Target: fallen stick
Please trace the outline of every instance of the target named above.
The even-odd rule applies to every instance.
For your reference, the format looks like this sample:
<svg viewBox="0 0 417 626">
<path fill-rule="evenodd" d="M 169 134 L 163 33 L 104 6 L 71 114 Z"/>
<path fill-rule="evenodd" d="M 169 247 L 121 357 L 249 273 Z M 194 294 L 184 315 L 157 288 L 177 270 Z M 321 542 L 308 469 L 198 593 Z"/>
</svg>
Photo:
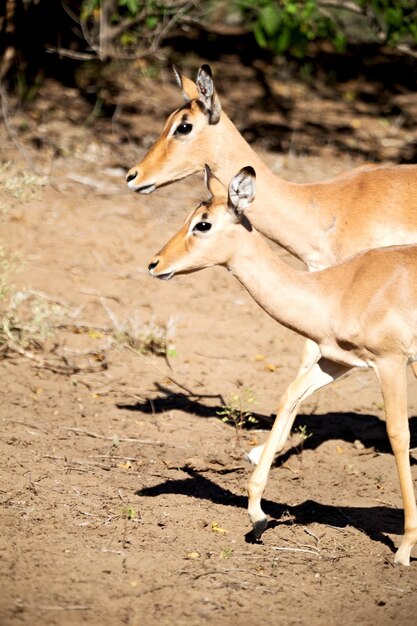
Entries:
<svg viewBox="0 0 417 626">
<path fill-rule="evenodd" d="M 100 439 L 112 441 L 116 439 L 119 442 L 132 442 L 139 443 L 147 445 L 162 445 L 162 442 L 157 440 L 142 439 L 138 438 L 122 437 L 118 437 L 117 435 L 112 437 L 101 435 L 97 433 L 80 428 L 74 427 L 61 427 L 61 429 L 77 433 L 78 434 L 83 434 L 90 437 Z"/>
<path fill-rule="evenodd" d="M 278 547 L 272 546 L 272 550 L 283 551 L 296 552 L 300 552 L 311 553 L 317 556 L 320 554 L 317 550 L 304 548 L 298 548 L 282 547 Z"/>
</svg>

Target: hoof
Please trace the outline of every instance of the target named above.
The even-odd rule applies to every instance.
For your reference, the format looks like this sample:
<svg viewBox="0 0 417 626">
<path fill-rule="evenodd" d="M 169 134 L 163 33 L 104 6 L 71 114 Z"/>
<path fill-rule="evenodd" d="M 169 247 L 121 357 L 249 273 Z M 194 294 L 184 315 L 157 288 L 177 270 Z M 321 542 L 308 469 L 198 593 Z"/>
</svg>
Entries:
<svg viewBox="0 0 417 626">
<path fill-rule="evenodd" d="M 264 444 L 252 448 L 248 453 L 245 453 L 245 458 L 253 465 L 258 465 L 264 448 Z"/>
<path fill-rule="evenodd" d="M 267 518 L 258 521 L 253 524 L 253 535 L 256 541 L 258 541 L 261 537 L 266 528 L 267 528 L 268 522 Z"/>
<path fill-rule="evenodd" d="M 408 555 L 404 556 L 400 555 L 397 553 L 394 558 L 394 566 L 406 566 L 406 567 L 410 566 L 410 558 Z"/>
</svg>

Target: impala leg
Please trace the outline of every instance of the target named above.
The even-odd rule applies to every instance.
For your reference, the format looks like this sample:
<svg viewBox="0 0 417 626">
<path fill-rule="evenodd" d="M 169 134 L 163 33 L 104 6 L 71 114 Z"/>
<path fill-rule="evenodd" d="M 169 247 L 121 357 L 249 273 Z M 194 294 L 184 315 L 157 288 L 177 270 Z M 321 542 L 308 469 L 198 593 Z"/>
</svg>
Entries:
<svg viewBox="0 0 417 626">
<path fill-rule="evenodd" d="M 297 374 L 297 378 L 310 369 L 320 358 L 321 354 L 320 349 L 317 343 L 307 338 L 304 345 L 301 360 Z"/>
<path fill-rule="evenodd" d="M 417 361 L 413 361 L 412 363 L 411 361 L 411 367 L 414 375 L 417 379 Z"/>
<path fill-rule="evenodd" d="M 381 386 L 385 408 L 387 431 L 395 458 L 399 477 L 404 509 L 404 535 L 394 559 L 394 563 L 409 566 L 411 550 L 417 542 L 417 509 L 409 456 L 410 434 L 408 420 L 406 370 L 406 365 L 403 358 L 377 364 L 376 369 Z"/>
<path fill-rule="evenodd" d="M 319 346 L 311 340 L 307 339 L 304 345 L 301 361 L 294 384 L 305 372 L 310 370 L 316 362 L 317 363 L 321 355 Z M 247 455 L 247 457 L 253 465 L 258 465 L 262 454 L 266 444 L 264 443 L 251 449 Z M 290 433 L 292 424 L 292 422 L 285 438 L 280 437 L 282 444 L 277 447 L 276 453 L 279 453 L 285 445 L 287 439 Z M 277 413 L 278 415 L 280 409 L 278 407 Z"/>
<path fill-rule="evenodd" d="M 288 386 L 281 400 L 273 427 L 266 443 L 259 462 L 248 483 L 248 492 L 249 498 L 248 511 L 253 527 L 254 538 L 259 538 L 267 525 L 267 519 L 261 507 L 261 500 L 267 481 L 270 468 L 277 450 L 283 446 L 291 430 L 300 402 L 312 394 L 316 390 L 329 384 L 350 370 L 350 367 L 341 365 L 322 358 Z"/>
</svg>

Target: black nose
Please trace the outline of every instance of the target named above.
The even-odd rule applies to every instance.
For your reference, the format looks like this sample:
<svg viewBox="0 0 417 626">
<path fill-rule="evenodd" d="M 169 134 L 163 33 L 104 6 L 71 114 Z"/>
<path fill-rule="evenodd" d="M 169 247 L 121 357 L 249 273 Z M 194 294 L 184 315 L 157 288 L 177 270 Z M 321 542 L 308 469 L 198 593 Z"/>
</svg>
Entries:
<svg viewBox="0 0 417 626">
<path fill-rule="evenodd" d="M 136 178 L 137 174 L 136 170 L 135 172 L 128 174 L 126 178 L 126 181 L 129 182 L 134 179 Z"/>
<path fill-rule="evenodd" d="M 154 269 L 155 269 L 159 262 L 159 260 L 155 260 L 157 261 L 152 261 L 148 266 L 148 270 L 150 271 Z"/>
</svg>

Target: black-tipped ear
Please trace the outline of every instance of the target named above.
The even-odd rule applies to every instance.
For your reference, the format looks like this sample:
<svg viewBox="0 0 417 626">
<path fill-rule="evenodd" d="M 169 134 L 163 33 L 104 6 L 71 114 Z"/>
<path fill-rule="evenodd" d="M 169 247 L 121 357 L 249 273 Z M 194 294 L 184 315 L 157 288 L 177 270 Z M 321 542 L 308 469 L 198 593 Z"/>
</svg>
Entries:
<svg viewBox="0 0 417 626">
<path fill-rule="evenodd" d="M 219 122 L 221 113 L 221 104 L 214 86 L 211 69 L 209 65 L 205 64 L 200 67 L 197 75 L 196 84 L 198 92 L 198 98 L 204 105 L 209 113 L 210 119 L 210 124 L 216 124 Z"/>
<path fill-rule="evenodd" d="M 227 197 L 227 190 L 223 185 L 214 175 L 209 165 L 205 164 L 204 168 L 205 182 L 208 189 L 210 193 L 211 197 Z"/>
<path fill-rule="evenodd" d="M 181 88 L 181 77 L 178 69 L 173 63 L 172 68 L 177 83 Z"/>
<path fill-rule="evenodd" d="M 213 175 L 210 166 L 207 164 L 205 164 L 204 167 L 204 178 L 206 186 L 210 192 L 210 181 Z"/>
<path fill-rule="evenodd" d="M 177 68 L 173 65 L 172 67 L 175 77 L 177 83 L 182 91 L 184 100 L 187 102 L 194 99 L 199 99 L 199 92 L 195 83 L 191 79 L 184 75 L 179 72 Z"/>
<path fill-rule="evenodd" d="M 256 191 L 256 173 L 253 167 L 248 166 L 241 169 L 237 175 L 230 181 L 228 203 L 230 209 L 232 209 L 236 216 L 240 218 L 245 210 L 252 202 L 255 197 Z"/>
</svg>

